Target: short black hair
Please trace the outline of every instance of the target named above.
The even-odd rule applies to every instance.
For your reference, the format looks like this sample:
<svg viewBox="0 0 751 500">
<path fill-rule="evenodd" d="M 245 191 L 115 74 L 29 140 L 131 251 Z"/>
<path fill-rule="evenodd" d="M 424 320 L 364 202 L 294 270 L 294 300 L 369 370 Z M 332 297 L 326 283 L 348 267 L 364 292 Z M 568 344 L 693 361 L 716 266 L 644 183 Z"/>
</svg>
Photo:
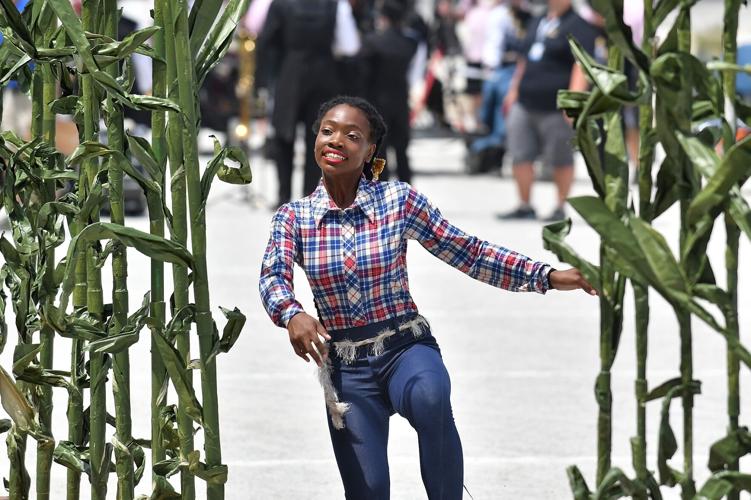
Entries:
<svg viewBox="0 0 751 500">
<path fill-rule="evenodd" d="M 369 102 L 365 99 L 360 97 L 344 95 L 339 95 L 323 103 L 320 107 L 315 121 L 313 125 L 313 133 L 317 135 L 324 115 L 333 108 L 340 105 L 346 105 L 360 110 L 365 116 L 368 122 L 370 130 L 369 141 L 376 145 L 375 153 L 373 157 L 377 156 L 387 131 L 387 127 L 384 119 L 377 109 Z M 370 168 L 371 166 L 370 162 L 366 162 L 366 174 L 369 179 L 372 175 Z"/>
</svg>

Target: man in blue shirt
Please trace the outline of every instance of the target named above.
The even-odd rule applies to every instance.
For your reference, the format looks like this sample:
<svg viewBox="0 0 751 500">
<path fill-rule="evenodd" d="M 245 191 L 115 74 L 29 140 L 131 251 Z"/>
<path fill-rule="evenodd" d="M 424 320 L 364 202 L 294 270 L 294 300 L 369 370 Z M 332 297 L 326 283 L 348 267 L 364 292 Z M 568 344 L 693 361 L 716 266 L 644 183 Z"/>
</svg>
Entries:
<svg viewBox="0 0 751 500">
<path fill-rule="evenodd" d="M 13 131 L 21 137 L 26 139 L 30 137 L 31 119 L 31 103 L 30 98 L 19 89 L 16 81 L 12 79 L 2 91 L 2 121 L 0 124 L 0 129 Z M 16 0 L 15 4 L 20 13 L 23 11 L 30 0 Z M 2 34 L 0 32 L 0 45 L 4 42 Z"/>
</svg>

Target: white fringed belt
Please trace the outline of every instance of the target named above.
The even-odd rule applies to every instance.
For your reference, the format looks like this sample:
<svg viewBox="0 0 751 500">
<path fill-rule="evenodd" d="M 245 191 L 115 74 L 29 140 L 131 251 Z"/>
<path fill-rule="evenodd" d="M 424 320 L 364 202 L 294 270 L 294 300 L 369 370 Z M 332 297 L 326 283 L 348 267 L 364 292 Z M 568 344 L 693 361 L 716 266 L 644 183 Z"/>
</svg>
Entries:
<svg viewBox="0 0 751 500">
<path fill-rule="evenodd" d="M 425 317 L 418 315 L 413 317 L 400 320 L 387 321 L 344 330 L 339 334 L 335 332 L 330 332 L 333 338 L 341 338 L 331 341 L 334 353 L 342 363 L 351 364 L 363 353 L 376 356 L 383 354 L 387 339 L 396 335 L 403 335 L 408 332 L 415 338 L 422 336 L 430 327 Z M 340 400 L 331 378 L 333 368 L 330 358 L 319 369 L 319 380 L 324 392 L 325 402 L 332 421 L 332 425 L 337 429 L 344 429 L 344 423 L 343 417 L 349 408 L 349 403 Z M 373 336 L 363 339 L 353 340 L 361 335 L 375 331 Z"/>
</svg>

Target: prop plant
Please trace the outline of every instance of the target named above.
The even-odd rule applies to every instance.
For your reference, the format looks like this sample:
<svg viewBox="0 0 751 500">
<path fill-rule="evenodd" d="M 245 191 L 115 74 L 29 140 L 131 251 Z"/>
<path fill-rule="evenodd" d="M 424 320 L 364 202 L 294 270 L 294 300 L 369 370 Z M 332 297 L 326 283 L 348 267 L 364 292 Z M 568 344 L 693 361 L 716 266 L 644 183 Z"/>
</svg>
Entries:
<svg viewBox="0 0 751 500">
<path fill-rule="evenodd" d="M 88 476 L 92 498 L 133 499 L 146 465 L 144 447 L 151 447 L 152 479 L 149 497 L 195 499 L 194 476 L 207 482 L 208 499 L 223 499 L 227 470 L 221 461 L 216 365 L 217 355 L 232 348 L 246 320 L 239 310 L 221 309 L 227 319 L 221 338 L 211 314 L 206 261 L 206 203 L 214 176 L 237 185 L 251 182 L 249 162 L 241 149 L 216 147 L 215 155 L 204 169 L 199 162 L 196 138 L 201 119 L 195 105 L 201 82 L 228 50 L 236 26 L 249 0 L 198 0 L 189 12 L 186 1 L 157 0 L 154 6 L 155 24 L 118 39 L 117 28 L 120 14 L 115 0 L 85 0 L 80 18 L 67 0 L 33 1 L 21 14 L 11 0 L 0 0 L 0 25 L 5 39 L 0 49 L 0 86 L 14 79 L 21 90 L 30 93 L 33 102 L 31 140 L 25 141 L 9 130 L 0 132 L 0 168 L 3 179 L 0 205 L 9 216 L 10 233 L 0 237 L 0 350 L 9 346 L 5 305 L 12 305 L 15 332 L 13 376 L 0 367 L 0 399 L 11 420 L 0 420 L 0 431 L 5 432 L 10 468 L 7 474 L 11 499 L 49 498 L 52 461 L 67 468 L 67 499 L 80 499 L 81 474 Z M 137 440 L 132 434 L 129 351 L 146 325 L 151 329 L 152 365 L 151 438 Z M 127 248 L 151 258 L 151 287 L 137 310 L 129 312 Z M 147 233 L 126 225 L 122 184 L 127 176 L 138 184 L 146 196 L 151 230 Z M 67 157 L 55 150 L 55 120 L 57 114 L 69 114 L 77 125 L 80 145 Z M 153 59 L 154 88 L 151 96 L 134 94 L 131 56 L 135 52 Z M 152 112 L 153 143 L 125 131 L 123 123 L 124 106 Z M 52 388 L 66 389 L 68 429 L 52 429 Z M 57 335 L 71 340 L 70 366 L 55 370 L 52 353 Z M 25 460 L 28 437 L 37 441 L 36 483 L 33 491 Z M 172 265 L 175 287 L 168 311 L 164 278 L 164 262 Z M 190 362 L 189 339 L 195 330 L 201 347 L 200 362 Z M 201 375 L 201 402 L 193 389 L 191 371 L 198 369 Z M 203 433 L 205 463 L 192 441 L 196 430 Z M 99 221 L 100 208 L 109 200 L 110 222 Z M 167 478 L 178 472 L 182 475 L 179 493 Z M 108 491 L 110 472 L 116 473 L 117 492 Z M 106 393 L 111 389 L 115 408 L 108 409 Z M 112 288 L 112 298 L 104 297 L 103 288 Z M 105 263 L 112 256 L 111 272 L 105 272 Z"/>
<path fill-rule="evenodd" d="M 691 8 L 694 3 L 676 0 L 644 1 L 644 43 L 640 48 L 633 44 L 631 30 L 623 22 L 623 0 L 594 0 L 593 5 L 604 18 L 612 52 L 607 66 L 596 62 L 572 39 L 572 50 L 593 85 L 591 91 L 582 93 L 559 92 L 559 106 L 575 120 L 576 138 L 597 195 L 569 199 L 572 206 L 599 235 L 602 242 L 599 267 L 587 262 L 564 242 L 571 221 L 546 226 L 543 236 L 546 245 L 562 260 L 576 266 L 601 290 L 601 371 L 594 389 L 600 412 L 598 420 L 598 461 L 595 491 L 591 490 L 575 465 L 568 470 L 574 498 L 662 498 L 659 485 L 680 486 L 683 499 L 738 498 L 739 490 L 751 491 L 751 476 L 738 472 L 738 459 L 751 451 L 751 435 L 739 425 L 739 364 L 751 369 L 751 354 L 739 341 L 737 290 L 738 243 L 741 233 L 751 239 L 751 210 L 739 191 L 751 172 L 751 138 L 734 144 L 736 119 L 751 120 L 751 109 L 736 98 L 734 84 L 736 71 L 749 71 L 734 64 L 740 0 L 725 1 L 724 60 L 705 64 L 691 54 Z M 729 433 L 712 446 L 708 466 L 713 474 L 697 493 L 694 477 L 693 400 L 700 392 L 700 382 L 693 377 L 691 317 L 699 318 L 727 340 Z M 616 354 L 622 326 L 625 280 L 631 281 L 635 299 L 637 356 L 635 390 L 637 406 L 636 435 L 631 441 L 635 479 L 611 463 L 611 435 L 612 421 L 609 371 Z M 648 293 L 650 287 L 667 300 L 676 314 L 680 344 L 679 376 L 650 388 L 646 377 L 647 337 L 649 316 Z M 627 195 L 628 170 L 620 115 L 623 106 L 640 106 L 640 149 L 638 161 L 638 211 Z M 717 217 L 724 219 L 727 237 L 727 289 L 718 286 L 706 251 Z M 657 478 L 647 468 L 647 436 L 645 404 L 658 399 L 663 401 L 656 449 Z M 664 236 L 650 224 L 678 202 L 680 212 L 679 256 L 673 254 Z M 669 412 L 672 400 L 680 398 L 683 409 L 683 467 L 679 471 L 668 463 L 680 447 L 670 424 Z M 638 70 L 638 88 L 629 88 L 628 79 L 620 67 L 621 54 Z M 677 10 L 667 37 L 659 44 L 654 36 L 655 29 Z M 657 144 L 666 152 L 653 183 L 652 167 Z M 721 124 L 716 129 L 696 127 L 703 122 Z M 718 319 L 712 309 L 722 312 Z"/>
</svg>

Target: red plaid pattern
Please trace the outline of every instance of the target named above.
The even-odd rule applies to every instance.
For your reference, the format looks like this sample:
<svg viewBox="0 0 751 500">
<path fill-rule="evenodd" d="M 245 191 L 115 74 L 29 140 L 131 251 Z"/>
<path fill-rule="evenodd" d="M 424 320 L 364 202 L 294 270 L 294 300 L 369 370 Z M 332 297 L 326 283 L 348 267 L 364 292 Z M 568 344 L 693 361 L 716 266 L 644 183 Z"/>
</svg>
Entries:
<svg viewBox="0 0 751 500">
<path fill-rule="evenodd" d="M 478 280 L 506 290 L 545 293 L 549 287 L 547 276 L 550 266 L 467 234 L 450 224 L 425 196 L 407 184 L 398 182 L 371 182 L 362 177 L 354 203 L 345 210 L 337 207 L 322 184 L 308 197 L 283 205 L 273 217 L 270 236 L 263 260 L 259 287 L 264 306 L 275 324 L 284 327 L 292 316 L 304 310 L 295 298 L 293 286 L 293 269 L 295 262 L 305 271 L 313 293 L 319 317 L 326 328 L 337 329 L 361 326 L 418 311 L 409 292 L 406 264 L 407 241 L 414 238 L 438 258 Z"/>
</svg>

